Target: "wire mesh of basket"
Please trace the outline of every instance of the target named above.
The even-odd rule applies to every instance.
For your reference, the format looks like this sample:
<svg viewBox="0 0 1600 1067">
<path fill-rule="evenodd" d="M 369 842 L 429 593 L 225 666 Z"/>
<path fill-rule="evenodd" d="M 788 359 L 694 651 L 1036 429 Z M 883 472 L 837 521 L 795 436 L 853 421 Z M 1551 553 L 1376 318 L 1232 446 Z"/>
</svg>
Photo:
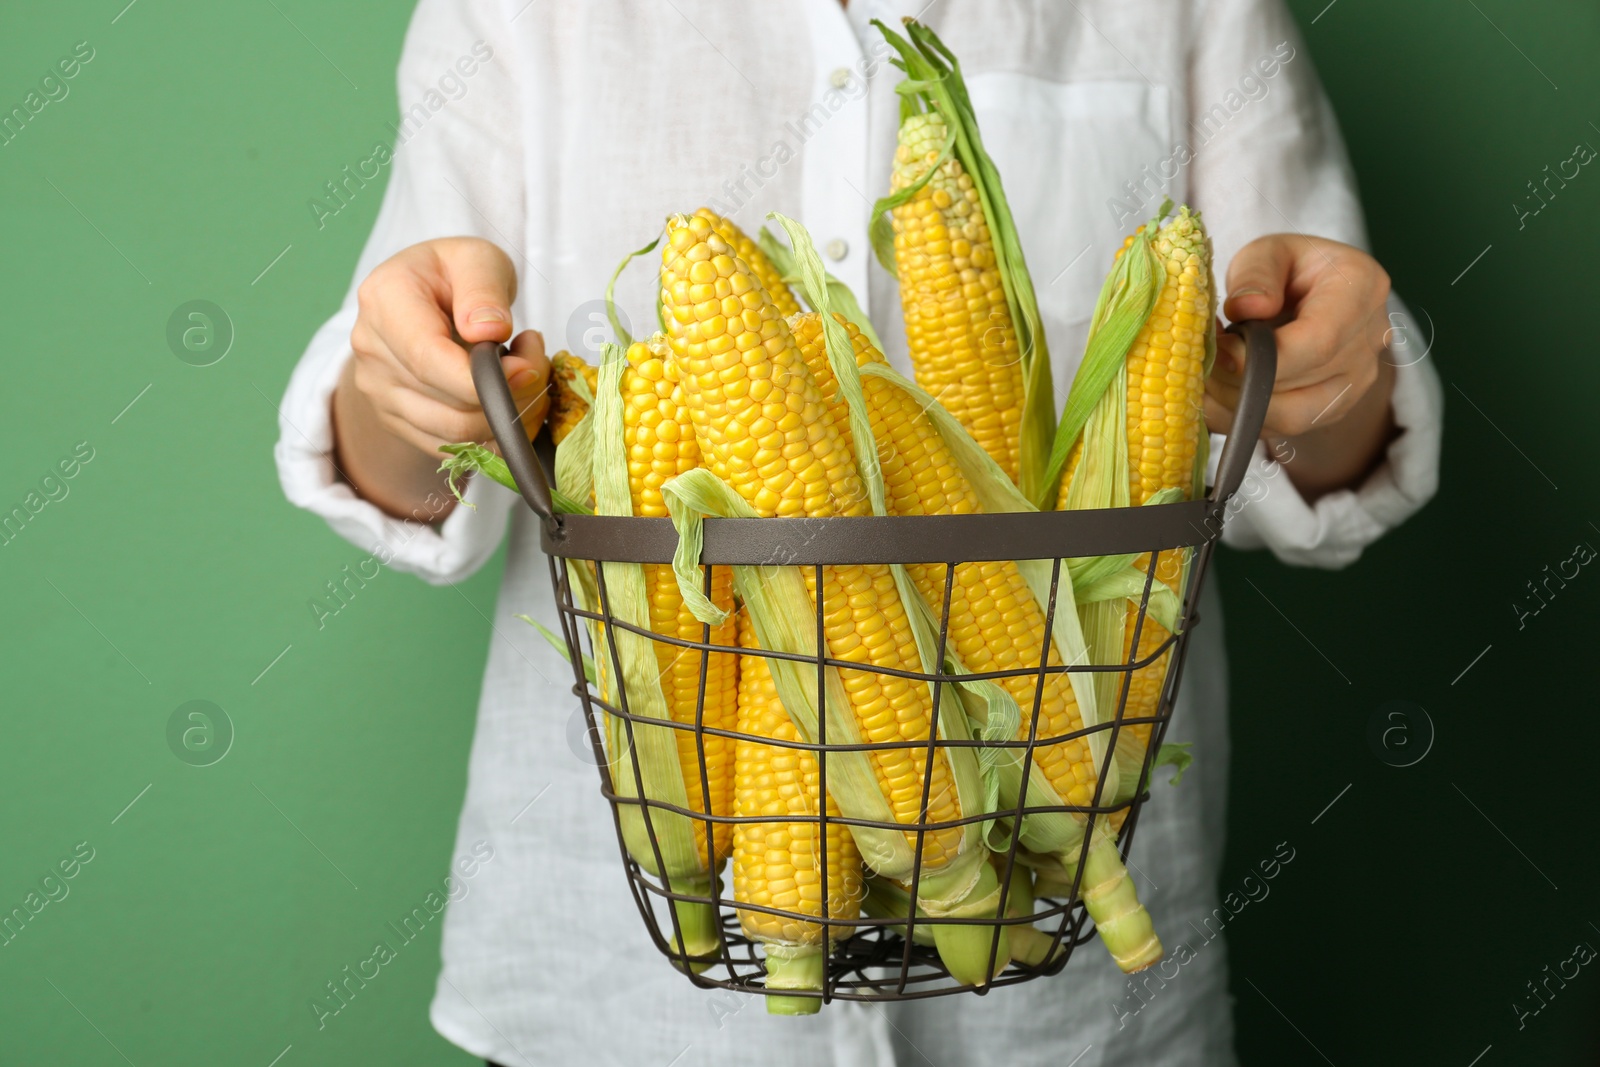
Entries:
<svg viewBox="0 0 1600 1067">
<path fill-rule="evenodd" d="M 1080 891 L 1085 857 L 1096 826 L 1110 820 L 1125 860 L 1173 709 L 1207 564 L 1220 535 L 1227 504 L 1242 482 L 1265 418 L 1276 370 L 1276 347 L 1268 325 L 1246 322 L 1233 327 L 1246 339 L 1247 358 L 1238 409 L 1210 491 L 1202 499 L 1132 508 L 1009 514 L 768 519 L 706 519 L 701 563 L 707 593 L 721 571 L 731 567 L 794 568 L 813 577 L 817 652 L 808 657 L 744 646 L 706 625 L 695 639 L 633 625 L 614 614 L 606 564 L 670 564 L 679 538 L 669 519 L 556 513 L 544 466 L 526 435 L 499 366 L 503 348 L 487 342 L 472 349 L 472 373 L 491 427 L 524 501 L 538 515 L 564 641 L 633 898 L 653 944 L 696 985 L 751 993 L 861 1001 L 914 999 L 995 988 L 1059 973 L 1094 930 Z M 966 674 L 882 670 L 832 655 L 823 637 L 829 567 L 915 564 L 942 577 L 943 603 L 935 605 L 940 663 L 946 663 L 953 594 L 961 569 L 1002 561 L 1049 560 L 1050 583 L 1044 606 L 1052 619 L 1070 559 L 1137 554 L 1147 560 L 1144 589 L 1129 599 L 1130 654 L 1118 665 L 1052 664 L 1048 636 L 1035 663 Z M 711 795 L 707 745 L 759 744 L 794 751 L 813 762 L 819 796 L 829 796 L 828 769 L 851 753 L 899 747 L 920 757 L 923 794 L 919 818 L 890 822 L 848 817 L 820 802 L 806 815 L 739 815 L 650 796 L 636 760 L 617 761 L 619 745 L 630 751 L 645 731 L 671 731 L 692 738 L 701 799 Z M 705 722 L 707 679 L 720 657 L 802 662 L 820 693 L 828 670 L 893 674 L 932 686 L 932 720 L 925 738 L 881 744 L 829 741 L 826 716 L 818 716 L 813 739 L 753 735 Z M 954 917 L 849 905 L 834 913 L 840 887 L 830 887 L 830 826 L 900 831 L 915 850 L 911 875 L 892 888 L 870 877 L 866 883 L 917 901 L 926 842 L 933 836 L 977 821 L 998 831 L 1006 847 L 993 852 L 1001 898 L 991 918 Z M 666 876 L 656 825 L 675 816 L 696 822 L 708 870 L 717 871 L 716 827 L 779 822 L 807 826 L 810 877 L 818 882 L 805 907 L 787 908 L 734 900 L 725 879 L 713 876 L 706 889 L 689 889 Z M 939 820 L 929 816 L 935 762 L 960 747 L 1002 749 L 1024 768 L 1015 802 L 998 810 Z M 1133 786 L 1109 790 L 1106 758 L 1087 803 L 1044 804 L 1028 796 L 1029 769 L 1047 749 L 1098 734 L 1107 752 L 1130 743 L 1141 753 Z M 699 686 L 693 721 L 647 716 L 632 708 L 613 634 L 630 632 L 698 664 Z M 947 682 L 1032 678 L 1034 697 L 1015 739 L 982 739 L 939 728 L 939 718 L 965 714 Z M 1080 672 L 1114 675 L 1115 714 L 1063 736 L 1040 732 L 1040 698 L 1050 676 Z M 1063 874 L 1040 878 L 1038 896 L 1014 879 L 1034 862 L 1015 831 L 1030 816 L 1066 813 L 1083 824 L 1083 856 Z M 768 988 L 767 947 L 750 929 L 776 918 L 825 942 L 819 988 L 801 991 Z M 935 926 L 979 926 L 990 932 L 989 981 L 981 984 L 954 979 L 931 942 Z M 1180 559 L 1187 567 L 1175 629 L 1167 630 L 1150 615 L 1156 583 Z M 715 913 L 715 951 L 687 952 L 678 914 L 683 905 L 710 907 Z M 1002 931 L 1028 927 L 1049 945 L 1032 960 L 1002 959 Z M 603 687 L 585 675 L 585 657 L 612 664 Z M 580 567 L 599 600 L 586 607 L 574 593 Z M 624 814 L 643 822 L 647 845 L 625 839 Z M 1132 708 L 1129 693 L 1158 681 L 1159 697 Z"/>
</svg>

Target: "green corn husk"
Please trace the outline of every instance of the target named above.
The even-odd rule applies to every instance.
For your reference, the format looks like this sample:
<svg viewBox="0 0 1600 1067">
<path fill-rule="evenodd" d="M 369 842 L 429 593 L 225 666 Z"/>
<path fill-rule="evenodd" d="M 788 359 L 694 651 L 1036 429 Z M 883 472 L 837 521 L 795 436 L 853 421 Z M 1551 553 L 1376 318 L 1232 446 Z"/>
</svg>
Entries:
<svg viewBox="0 0 1600 1067">
<path fill-rule="evenodd" d="M 571 653 L 564 638 L 550 630 L 540 622 L 526 614 L 519 614 L 515 617 L 531 625 L 548 644 L 559 654 L 570 663 Z M 600 685 L 598 670 L 595 660 L 585 652 L 582 656 L 582 665 L 585 678 L 591 687 Z"/>
<path fill-rule="evenodd" d="M 1086 824 L 1079 816 L 1063 811 L 1029 811 L 1013 829 L 1023 847 L 1040 858 L 1035 862 L 1061 871 L 1068 885 L 1081 860 L 1084 864 L 1083 901 L 1113 959 L 1125 971 L 1141 969 L 1159 960 L 1162 951 L 1133 881 L 1122 862 L 1108 818 L 1096 818 L 1092 839 L 1084 852 Z M 1025 794 L 1022 789 L 1025 749 L 1003 744 L 1014 740 L 1020 713 L 1010 695 L 991 682 L 960 682 L 956 687 L 980 736 L 995 745 L 981 752 L 994 754 L 993 764 L 999 787 L 998 811 L 1017 808 L 1020 799 L 1028 809 L 1067 806 L 1036 762 L 1028 761 Z M 1004 827 L 990 823 L 995 829 L 988 838 L 989 847 L 997 853 L 1010 846 Z M 1010 704 L 1001 728 L 991 731 L 990 714 Z M 948 655 L 952 672 L 965 673 L 961 663 Z"/>
<path fill-rule="evenodd" d="M 606 287 L 604 299 L 608 321 L 612 327 L 617 343 L 625 349 L 633 340 L 632 335 L 622 326 L 613 296 L 616 284 L 621 275 L 632 260 L 655 250 L 661 238 L 659 234 L 646 245 L 626 255 L 617 266 Z M 658 325 L 663 331 L 666 325 L 661 319 L 661 308 L 658 300 L 656 306 Z"/>
<path fill-rule="evenodd" d="M 998 169 L 985 149 L 958 60 L 930 29 L 914 20 L 905 21 L 910 40 L 897 35 L 879 20 L 872 20 L 899 55 L 893 61 L 907 76 L 899 85 L 902 119 L 921 110 L 937 111 L 949 128 L 951 141 L 944 154 L 954 154 L 975 185 L 992 236 L 995 257 L 1018 342 L 1024 388 L 1019 471 L 1020 488 L 1037 506 L 1045 506 L 1050 484 L 1047 478 L 1051 443 L 1055 430 L 1053 387 L 1047 341 L 1019 235 L 1007 201 Z M 911 197 L 914 187 L 875 202 L 869 231 L 876 254 L 887 270 L 895 274 L 892 233 L 885 213 Z"/>
<path fill-rule="evenodd" d="M 693 819 L 675 812 L 624 802 L 617 805 L 624 841 L 631 856 L 671 892 L 709 897 L 716 872 L 706 869 L 707 857 L 695 845 Z M 643 798 L 688 809 L 688 800 L 673 730 L 635 722 L 631 726 L 619 717 L 606 714 L 604 735 L 612 785 L 621 800 Z M 595 419 L 594 470 L 596 513 L 623 516 L 632 515 L 623 432 L 623 403 L 619 389 L 625 360 L 621 347 L 606 344 L 591 416 Z M 642 718 L 670 721 L 669 708 L 660 683 L 659 668 L 650 638 L 618 627 L 607 627 L 601 641 L 602 690 L 608 673 L 620 671 L 622 685 L 608 690 L 627 699 L 623 710 Z M 639 564 L 600 562 L 605 584 L 604 603 L 614 619 L 649 631 L 650 619 L 643 569 Z M 710 904 L 679 900 L 672 906 L 681 950 L 692 956 L 710 956 L 720 952 L 717 910 Z"/>
<path fill-rule="evenodd" d="M 861 307 L 855 295 L 846 284 L 830 273 L 824 273 L 825 287 L 832 310 L 842 314 L 865 335 L 872 344 L 881 351 L 882 345 L 869 318 Z M 777 270 L 785 283 L 791 286 L 800 286 L 802 281 L 794 252 L 763 226 L 757 236 L 758 245 Z M 821 311 L 811 302 L 808 290 L 802 289 L 801 297 L 811 311 Z"/>
<path fill-rule="evenodd" d="M 555 449 L 554 471 L 557 488 L 570 500 L 586 501 L 592 499 L 594 491 L 595 399 L 583 374 L 574 376 L 572 390 L 588 404 L 588 409 Z"/>
<path fill-rule="evenodd" d="M 1037 968 L 1065 953 L 1065 946 L 1057 942 L 1055 938 L 1031 925 L 1018 924 L 1009 927 L 1014 959 Z M 1033 915 L 1035 900 L 1032 870 L 1019 860 L 1013 864 L 1007 892 L 1006 909 L 1008 919 Z"/>
<path fill-rule="evenodd" d="M 893 881 L 880 877 L 869 877 L 865 879 L 866 894 L 862 904 L 862 912 L 871 918 L 906 919 L 911 915 L 912 901 L 909 891 Z M 914 943 L 926 947 L 934 947 L 933 925 L 919 923 L 909 929 L 910 938 Z M 908 927 L 903 923 L 899 925 L 889 925 L 884 928 L 904 938 L 908 937 Z M 925 914 L 919 913 L 918 918 L 925 918 Z"/>
<path fill-rule="evenodd" d="M 1126 353 L 1152 313 L 1166 275 L 1150 240 L 1156 224 L 1154 220 L 1134 236 L 1130 246 L 1111 268 L 1096 302 L 1084 357 L 1073 380 L 1062 415 L 1055 428 L 1055 437 L 1044 476 L 1049 491 L 1039 502 L 1041 508 L 1052 508 L 1065 464 L 1072 447 L 1120 370 L 1125 373 Z M 1165 214 L 1172 202 L 1164 201 L 1161 214 Z"/>
<path fill-rule="evenodd" d="M 1066 509 L 1118 507 L 1129 507 L 1126 429 L 1126 374 L 1115 375 L 1101 402 L 1093 408 L 1084 429 L 1085 444 L 1083 455 L 1067 495 Z M 1107 665 L 1122 663 L 1127 601 L 1121 598 L 1102 600 L 1080 606 L 1079 613 L 1088 648 L 1090 664 Z M 1096 672 L 1093 676 L 1098 707 L 1114 714 L 1125 676 L 1110 672 Z M 1118 773 L 1106 777 L 1096 803 L 1117 794 L 1121 767 L 1113 763 Z"/>
<path fill-rule="evenodd" d="M 514 492 L 519 490 L 503 458 L 484 446 L 473 441 L 440 446 L 440 451 L 447 454 L 438 471 L 448 474 L 448 487 L 459 502 L 469 507 L 476 507 L 463 499 L 461 480 L 473 473 L 480 473 Z M 593 514 L 590 508 L 556 489 L 551 489 L 552 502 L 557 512 L 569 514 Z"/>
<path fill-rule="evenodd" d="M 832 296 L 827 277 L 809 234 L 800 223 L 774 211 L 767 216 L 780 224 L 789 237 L 792 249 L 790 261 L 808 304 L 818 311 L 823 326 L 826 355 L 838 383 L 838 397 L 846 403 L 858 468 L 868 492 L 872 513 L 877 516 L 886 515 L 885 494 L 876 446 L 860 382 L 860 375 L 846 331 L 832 316 Z"/>
</svg>

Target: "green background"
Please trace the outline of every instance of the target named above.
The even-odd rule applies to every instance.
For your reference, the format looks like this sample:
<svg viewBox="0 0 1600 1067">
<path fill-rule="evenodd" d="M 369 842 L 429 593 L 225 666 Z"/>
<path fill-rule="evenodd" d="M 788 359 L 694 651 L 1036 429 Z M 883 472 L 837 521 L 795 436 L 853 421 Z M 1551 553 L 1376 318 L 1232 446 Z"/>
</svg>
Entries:
<svg viewBox="0 0 1600 1067">
<path fill-rule="evenodd" d="M 95 456 L 0 554 L 5 728 L 0 765 L 0 912 L 12 909 L 81 841 L 95 856 L 0 955 L 0 1060 L 10 1063 L 461 1064 L 472 1061 L 432 1033 L 425 1014 L 437 967 L 437 922 L 320 1032 L 306 1003 L 446 873 L 499 568 L 441 590 L 385 571 L 319 630 L 307 602 L 364 555 L 282 500 L 272 460 L 277 400 L 308 337 L 338 303 L 381 196 L 375 184 L 318 232 L 305 205 L 341 167 L 366 156 L 395 114 L 394 69 L 410 4 L 110 2 L 9 5 L 0 20 L 0 102 L 7 111 L 79 40 L 97 54 L 0 156 L 8 348 L 0 509 L 9 510 L 82 441 Z M 1470 1063 L 1593 1063 L 1600 1054 L 1600 975 L 1585 971 L 1519 1031 L 1511 1003 L 1582 940 L 1600 946 L 1591 754 L 1600 738 L 1588 676 L 1587 570 L 1519 630 L 1512 603 L 1584 540 L 1600 545 L 1591 442 L 1600 372 L 1582 312 L 1592 305 L 1592 219 L 1600 183 L 1587 169 L 1521 230 L 1510 205 L 1582 140 L 1600 144 L 1595 65 L 1600 13 L 1590 2 L 1317 0 L 1293 5 L 1344 125 L 1380 256 L 1422 322 L 1412 352 L 1435 340 L 1450 424 L 1439 499 L 1343 574 L 1290 570 L 1263 556 L 1221 556 L 1235 694 L 1233 808 L 1224 890 L 1287 840 L 1297 857 L 1229 927 L 1241 1055 L 1245 1063 Z M 198 298 L 223 306 L 237 335 L 225 359 L 199 368 L 174 358 L 165 334 L 173 309 Z M 167 747 L 168 717 L 190 699 L 220 705 L 236 733 L 224 761 L 186 766 Z M 1392 768 L 1367 739 L 1373 712 L 1394 699 L 1425 707 L 1437 734 L 1421 763 Z M 1422 752 L 1426 730 L 1413 710 L 1405 739 Z"/>
</svg>

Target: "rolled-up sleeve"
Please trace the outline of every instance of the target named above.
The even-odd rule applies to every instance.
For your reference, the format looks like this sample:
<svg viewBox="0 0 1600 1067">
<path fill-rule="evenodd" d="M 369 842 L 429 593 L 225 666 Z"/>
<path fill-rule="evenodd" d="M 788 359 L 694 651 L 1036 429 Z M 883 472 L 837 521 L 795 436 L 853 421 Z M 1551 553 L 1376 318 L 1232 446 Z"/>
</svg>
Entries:
<svg viewBox="0 0 1600 1067">
<path fill-rule="evenodd" d="M 1217 279 L 1223 283 L 1231 257 L 1248 242 L 1266 234 L 1287 232 L 1331 238 L 1366 250 L 1369 246 L 1355 182 L 1336 119 L 1293 20 L 1280 0 L 1208 0 L 1191 65 L 1193 112 L 1188 118 L 1194 152 L 1193 193 L 1215 242 Z M 1289 564 L 1335 568 L 1354 562 L 1366 546 L 1415 513 L 1436 491 L 1444 399 L 1426 336 L 1421 336 L 1398 297 L 1390 298 L 1390 350 L 1382 356 L 1397 367 L 1391 403 L 1399 432 L 1381 461 L 1359 486 L 1325 495 L 1308 504 L 1263 444 L 1257 445 L 1251 469 L 1224 525 L 1224 542 L 1239 548 L 1267 548 Z M 1213 441 L 1212 458 L 1220 453 L 1219 439 Z"/>
<path fill-rule="evenodd" d="M 349 337 L 356 317 L 356 286 L 377 265 L 409 245 L 444 236 L 476 235 L 503 247 L 522 270 L 524 261 L 519 249 L 525 216 L 515 57 L 511 40 L 500 31 L 505 16 L 492 1 L 422 0 L 408 30 L 398 74 L 400 125 L 365 157 L 391 169 L 382 205 L 341 308 L 315 334 L 291 377 L 280 408 L 280 435 L 274 451 L 281 484 L 289 501 L 324 518 L 338 534 L 367 551 L 388 553 L 390 565 L 440 585 L 465 578 L 492 556 L 504 532 L 514 495 L 486 479 L 472 479 L 464 494 L 469 507 L 458 507 L 439 525 L 393 518 L 357 495 L 335 467 L 330 402 L 332 391 L 351 352 Z M 340 200 L 329 197 L 317 213 L 322 227 L 352 224 Z M 358 164 L 342 178 L 344 195 L 360 196 L 365 169 Z"/>
</svg>

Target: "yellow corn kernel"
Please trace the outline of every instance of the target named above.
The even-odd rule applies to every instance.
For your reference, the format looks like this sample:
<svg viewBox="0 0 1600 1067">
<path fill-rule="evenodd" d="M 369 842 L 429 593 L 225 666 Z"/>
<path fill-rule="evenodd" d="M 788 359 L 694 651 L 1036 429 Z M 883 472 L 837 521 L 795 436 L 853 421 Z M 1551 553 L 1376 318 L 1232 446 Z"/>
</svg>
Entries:
<svg viewBox="0 0 1600 1067">
<path fill-rule="evenodd" d="M 731 246 L 735 255 L 748 265 L 780 313 L 785 316 L 797 313 L 800 309 L 799 303 L 775 266 L 756 242 L 729 219 L 717 214 L 707 207 L 702 207 L 694 214 L 707 220 L 718 235 Z"/>
<path fill-rule="evenodd" d="M 916 380 L 960 421 L 1014 481 L 1018 475 L 1023 395 L 1023 377 L 1017 338 L 994 255 L 992 236 L 976 187 L 953 156 L 911 199 L 892 212 L 896 261 L 909 354 Z M 946 123 L 935 113 L 907 117 L 901 124 L 891 183 L 892 192 L 915 184 L 935 161 L 947 136 Z"/>
</svg>

